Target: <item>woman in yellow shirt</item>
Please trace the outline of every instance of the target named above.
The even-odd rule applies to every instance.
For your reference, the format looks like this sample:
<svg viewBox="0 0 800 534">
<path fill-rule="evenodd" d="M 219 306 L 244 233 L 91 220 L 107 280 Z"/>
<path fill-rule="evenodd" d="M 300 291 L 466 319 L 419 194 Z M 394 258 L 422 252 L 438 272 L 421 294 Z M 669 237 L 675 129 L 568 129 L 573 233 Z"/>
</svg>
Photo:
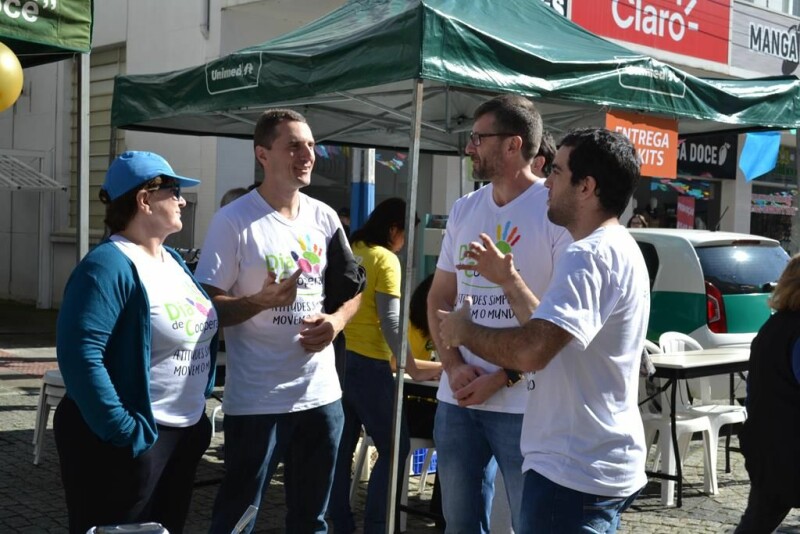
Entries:
<svg viewBox="0 0 800 534">
<path fill-rule="evenodd" d="M 336 534 L 348 534 L 355 531 L 355 524 L 349 503 L 349 491 L 353 455 L 362 424 L 378 449 L 378 459 L 371 473 L 365 509 L 364 534 L 384 533 L 392 435 L 392 413 L 394 397 L 394 380 L 392 372 L 393 351 L 400 345 L 399 322 L 401 279 L 401 265 L 396 253 L 405 245 L 405 200 L 392 198 L 378 204 L 363 227 L 352 233 L 352 253 L 365 269 L 367 282 L 358 311 L 345 328 L 347 359 L 342 402 L 345 414 L 345 423 L 339 450 L 329 511 Z M 437 376 L 440 371 L 436 369 L 418 369 L 411 357 L 407 372 L 417 379 L 426 380 Z M 403 421 L 399 457 L 405 459 L 410 447 L 407 426 Z"/>
<path fill-rule="evenodd" d="M 438 379 L 441 372 L 441 362 L 433 361 L 435 354 L 435 348 L 427 321 L 427 297 L 434 275 L 430 275 L 417 286 L 412 294 L 409 305 L 409 317 L 408 336 L 409 348 L 414 361 L 408 360 L 408 368 L 413 364 L 425 373 L 436 372 L 434 378 Z M 407 422 L 410 436 L 417 438 L 432 439 L 436 407 L 436 402 L 429 398 L 407 396 L 404 400 L 404 416 Z M 420 378 L 411 376 L 417 380 L 425 380 L 430 378 Z"/>
</svg>

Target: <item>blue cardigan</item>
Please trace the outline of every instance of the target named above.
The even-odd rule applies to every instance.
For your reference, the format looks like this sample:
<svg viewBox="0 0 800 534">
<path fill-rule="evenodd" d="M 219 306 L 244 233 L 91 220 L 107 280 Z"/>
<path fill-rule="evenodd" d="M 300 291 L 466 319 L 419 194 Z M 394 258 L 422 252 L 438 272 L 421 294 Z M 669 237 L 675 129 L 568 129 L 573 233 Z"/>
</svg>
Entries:
<svg viewBox="0 0 800 534">
<path fill-rule="evenodd" d="M 101 440 L 119 447 L 131 447 L 134 458 L 149 449 L 155 442 L 158 436 L 150 398 L 150 354 L 151 328 L 149 303 L 145 289 L 132 262 L 113 242 L 106 240 L 90 251 L 74 270 L 67 283 L 57 323 L 57 359 L 69 397 L 75 401 L 86 423 Z M 205 396 L 210 396 L 214 384 L 217 343 L 216 334 L 211 343 L 211 368 Z M 191 276 L 184 262 L 174 250 L 166 248 Z M 195 281 L 199 290 L 206 295 L 200 285 Z"/>
</svg>

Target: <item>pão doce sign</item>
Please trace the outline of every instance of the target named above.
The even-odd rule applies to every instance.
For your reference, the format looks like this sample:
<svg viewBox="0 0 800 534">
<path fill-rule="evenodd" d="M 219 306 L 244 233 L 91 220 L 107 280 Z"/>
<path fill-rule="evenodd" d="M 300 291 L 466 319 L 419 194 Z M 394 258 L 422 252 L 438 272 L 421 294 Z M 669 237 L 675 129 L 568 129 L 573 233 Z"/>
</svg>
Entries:
<svg viewBox="0 0 800 534">
<path fill-rule="evenodd" d="M 727 64 L 728 57 L 729 24 L 731 13 L 730 2 L 715 0 L 572 0 L 572 21 L 597 34 L 674 53 Z"/>
</svg>

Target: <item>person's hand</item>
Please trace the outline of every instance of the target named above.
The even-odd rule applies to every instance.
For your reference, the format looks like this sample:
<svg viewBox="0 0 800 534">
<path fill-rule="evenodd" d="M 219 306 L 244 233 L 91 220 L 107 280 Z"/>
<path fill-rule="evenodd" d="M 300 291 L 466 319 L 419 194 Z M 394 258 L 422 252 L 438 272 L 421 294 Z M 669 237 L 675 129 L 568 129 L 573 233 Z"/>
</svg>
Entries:
<svg viewBox="0 0 800 534">
<path fill-rule="evenodd" d="M 485 373 L 478 377 L 462 388 L 453 391 L 453 395 L 460 407 L 465 407 L 484 403 L 499 390 L 506 386 L 506 376 L 504 372 L 502 373 Z"/>
<path fill-rule="evenodd" d="M 469 244 L 468 249 L 465 253 L 465 258 L 472 259 L 474 263 L 467 264 L 463 263 L 455 265 L 457 269 L 475 271 L 491 282 L 501 286 L 510 281 L 516 273 L 516 269 L 513 262 L 513 253 L 503 254 L 496 246 L 489 236 L 482 232 L 479 237 L 481 242 L 474 241 Z"/>
<path fill-rule="evenodd" d="M 300 344 L 307 352 L 320 352 L 332 342 L 335 337 L 341 330 L 343 326 L 337 323 L 335 316 L 321 313 L 303 318 L 300 334 Z"/>
<path fill-rule="evenodd" d="M 297 280 L 302 272 L 299 268 L 290 276 L 276 283 L 277 276 L 273 271 L 268 273 L 261 290 L 257 293 L 248 297 L 249 301 L 254 303 L 264 309 L 290 305 L 295 301 L 297 292 Z"/>
<path fill-rule="evenodd" d="M 463 363 L 448 368 L 447 373 L 448 381 L 451 391 L 455 392 L 465 387 L 470 383 L 485 373 L 482 368 L 472 365 Z"/>
<path fill-rule="evenodd" d="M 442 372 L 442 366 L 440 362 L 425 362 L 426 366 L 421 368 L 419 364 L 413 365 L 408 365 L 406 371 L 414 381 L 422 381 L 420 382 L 439 380 Z M 431 364 L 439 364 L 437 365 L 429 365 Z"/>
<path fill-rule="evenodd" d="M 440 332 L 440 340 L 444 343 L 446 348 L 456 347 L 462 344 L 465 334 L 473 323 L 471 319 L 471 299 L 468 295 L 464 300 L 462 307 L 455 311 L 449 312 L 442 310 L 437 310 L 437 315 L 440 320 L 439 328 Z"/>
</svg>

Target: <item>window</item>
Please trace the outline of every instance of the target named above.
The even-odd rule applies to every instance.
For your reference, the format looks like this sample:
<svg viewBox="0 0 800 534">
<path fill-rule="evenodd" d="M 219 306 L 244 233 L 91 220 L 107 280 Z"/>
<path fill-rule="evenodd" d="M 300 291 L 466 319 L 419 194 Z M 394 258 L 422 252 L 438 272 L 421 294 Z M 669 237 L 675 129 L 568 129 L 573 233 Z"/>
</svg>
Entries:
<svg viewBox="0 0 800 534">
<path fill-rule="evenodd" d="M 707 247 L 698 247 L 696 251 L 702 267 L 705 279 L 713 284 L 723 295 L 736 294 L 767 293 L 771 292 L 773 285 L 779 278 L 789 259 L 785 251 L 778 245 L 743 244 L 739 245 L 734 245 Z"/>
<path fill-rule="evenodd" d="M 650 284 L 650 289 L 652 290 L 659 267 L 659 258 L 655 246 L 649 243 L 638 241 L 636 242 L 642 253 L 648 272 Z"/>
<path fill-rule="evenodd" d="M 743 0 L 758 7 L 762 7 L 777 12 L 790 15 L 800 16 L 800 0 Z"/>
</svg>

